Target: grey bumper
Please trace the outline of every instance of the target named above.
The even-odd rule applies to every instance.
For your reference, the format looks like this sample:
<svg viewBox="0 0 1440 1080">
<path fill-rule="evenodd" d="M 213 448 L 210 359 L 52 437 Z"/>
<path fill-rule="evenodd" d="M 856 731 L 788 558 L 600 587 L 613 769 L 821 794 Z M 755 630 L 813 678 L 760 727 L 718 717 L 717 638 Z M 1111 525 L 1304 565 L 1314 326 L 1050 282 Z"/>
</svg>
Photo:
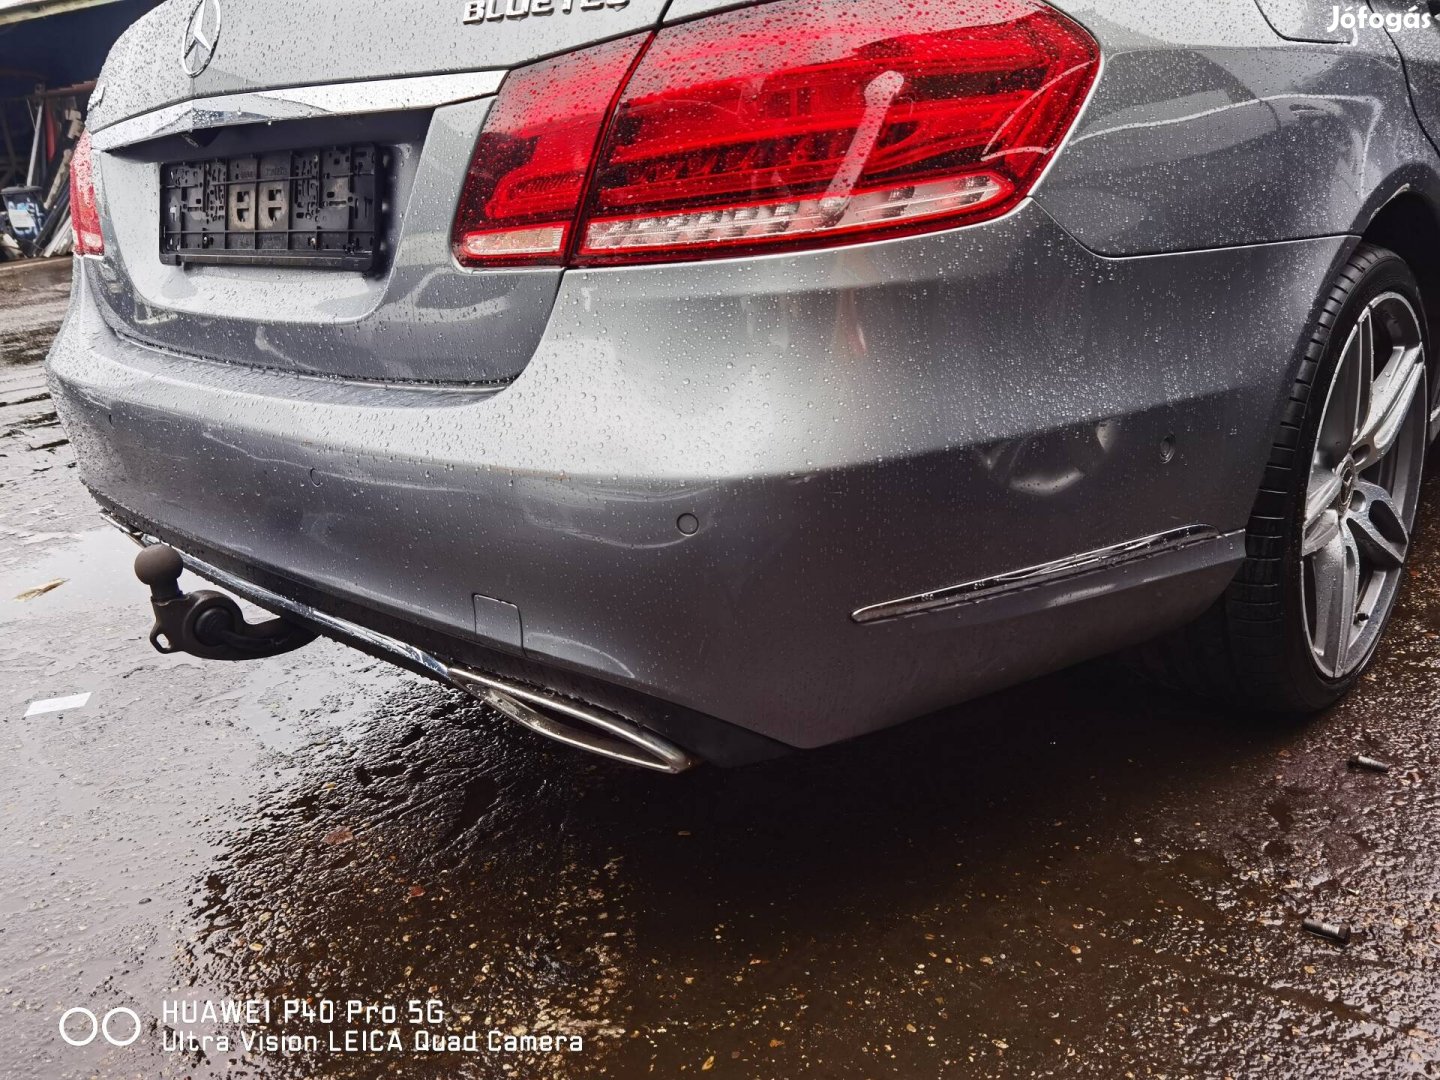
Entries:
<svg viewBox="0 0 1440 1080">
<path fill-rule="evenodd" d="M 538 667 L 622 688 L 803 748 L 848 738 L 1148 636 L 1203 610 L 1231 577 L 1301 332 L 1329 270 L 1351 241 L 1337 238 L 1129 259 L 1096 257 L 1030 202 L 1002 221 L 950 233 L 797 256 L 566 274 L 543 344 L 519 379 L 501 392 L 312 379 L 167 355 L 115 335 L 85 290 L 106 287 L 93 263 L 50 358 L 54 395 L 89 486 L 132 518 L 316 595 Z M 856 622 L 860 609 L 1197 526 L 1213 530 L 1199 541 L 902 618 Z"/>
</svg>

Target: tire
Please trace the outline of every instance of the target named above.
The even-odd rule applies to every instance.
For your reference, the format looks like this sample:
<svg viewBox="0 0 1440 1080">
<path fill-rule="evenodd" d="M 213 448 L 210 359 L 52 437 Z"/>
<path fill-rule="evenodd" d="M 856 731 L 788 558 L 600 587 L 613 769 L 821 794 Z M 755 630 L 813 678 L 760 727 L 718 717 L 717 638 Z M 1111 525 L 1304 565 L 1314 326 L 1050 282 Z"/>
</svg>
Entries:
<svg viewBox="0 0 1440 1080">
<path fill-rule="evenodd" d="M 1309 328 L 1304 357 L 1288 397 L 1246 533 L 1246 558 L 1223 596 L 1196 622 L 1141 649 L 1141 666 L 1164 682 L 1251 711 L 1295 714 L 1324 710 L 1349 691 L 1373 658 L 1404 579 L 1426 446 L 1428 333 L 1416 279 L 1402 258 L 1385 249 L 1362 242 L 1332 281 Z M 1385 443 L 1389 428 L 1376 425 L 1377 411 L 1392 419 L 1403 407 L 1404 427 L 1378 460 L 1366 465 Z M 1372 342 L 1368 400 L 1358 388 L 1365 385 L 1364 339 Z M 1348 453 L 1342 454 L 1347 422 L 1360 414 Z M 1356 604 L 1348 623 L 1345 612 L 1352 593 Z M 1400 403 L 1415 380 L 1414 399 Z"/>
</svg>

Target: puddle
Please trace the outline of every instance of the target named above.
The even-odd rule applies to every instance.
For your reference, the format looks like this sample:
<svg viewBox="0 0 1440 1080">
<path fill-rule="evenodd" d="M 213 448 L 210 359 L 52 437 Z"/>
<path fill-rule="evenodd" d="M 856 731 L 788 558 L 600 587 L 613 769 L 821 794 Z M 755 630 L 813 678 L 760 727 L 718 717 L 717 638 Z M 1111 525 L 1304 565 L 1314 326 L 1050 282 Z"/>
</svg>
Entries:
<svg viewBox="0 0 1440 1080">
<path fill-rule="evenodd" d="M 20 562 L 0 569 L 0 625 L 33 616 L 96 610 L 124 605 L 140 613 L 145 597 L 144 589 L 135 579 L 131 567 L 138 548 L 115 528 L 104 526 L 81 533 L 12 533 L 12 542 L 20 547 Z M 56 579 L 65 579 L 63 584 L 39 596 L 21 602 L 16 596 Z"/>
</svg>

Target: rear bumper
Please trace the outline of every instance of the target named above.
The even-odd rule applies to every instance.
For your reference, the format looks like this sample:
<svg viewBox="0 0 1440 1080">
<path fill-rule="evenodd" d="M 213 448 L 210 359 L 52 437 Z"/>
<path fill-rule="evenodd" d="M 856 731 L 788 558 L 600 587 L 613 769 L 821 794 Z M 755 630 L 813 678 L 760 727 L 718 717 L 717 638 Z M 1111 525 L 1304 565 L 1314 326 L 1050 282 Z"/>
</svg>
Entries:
<svg viewBox="0 0 1440 1080">
<path fill-rule="evenodd" d="M 516 383 L 501 391 L 318 380 L 173 356 L 116 336 L 99 316 L 84 280 L 49 360 L 55 399 L 89 486 L 122 517 L 269 588 L 424 644 L 438 656 L 597 699 L 695 749 L 712 719 L 799 748 L 855 736 L 1154 634 L 1203 610 L 1231 576 L 1301 330 L 1345 237 L 1116 261 L 1088 253 L 1032 202 L 999 222 L 937 235 L 802 255 L 655 268 L 567 273 L 541 347 Z M 1109 560 L 907 617 L 856 621 L 865 608 L 1197 526 L 1212 531 L 1133 559 Z"/>
</svg>

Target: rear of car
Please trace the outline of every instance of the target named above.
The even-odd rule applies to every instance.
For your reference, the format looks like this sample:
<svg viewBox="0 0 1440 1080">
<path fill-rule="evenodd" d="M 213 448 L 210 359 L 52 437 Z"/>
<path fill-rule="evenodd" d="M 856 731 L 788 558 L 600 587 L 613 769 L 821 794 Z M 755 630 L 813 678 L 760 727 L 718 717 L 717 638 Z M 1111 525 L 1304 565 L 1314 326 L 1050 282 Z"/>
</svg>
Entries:
<svg viewBox="0 0 1440 1080">
<path fill-rule="evenodd" d="M 346 639 L 424 670 L 584 703 L 697 756 L 727 762 L 845 739 L 1172 629 L 1206 610 L 1233 577 L 1305 326 L 1377 183 L 1372 161 L 1343 160 L 1359 119 L 1336 105 L 1346 79 L 1383 86 L 1366 135 L 1380 160 L 1414 158 L 1417 135 L 1394 50 L 1382 43 L 1291 49 L 1251 0 L 1160 16 L 1141 3 L 719 3 L 702 0 L 404 0 L 370 12 L 304 0 L 276 13 L 258 0 L 166 2 L 124 36 L 107 65 L 77 174 L 76 300 L 50 358 L 54 394 L 89 487 L 117 522 Z"/>
</svg>

